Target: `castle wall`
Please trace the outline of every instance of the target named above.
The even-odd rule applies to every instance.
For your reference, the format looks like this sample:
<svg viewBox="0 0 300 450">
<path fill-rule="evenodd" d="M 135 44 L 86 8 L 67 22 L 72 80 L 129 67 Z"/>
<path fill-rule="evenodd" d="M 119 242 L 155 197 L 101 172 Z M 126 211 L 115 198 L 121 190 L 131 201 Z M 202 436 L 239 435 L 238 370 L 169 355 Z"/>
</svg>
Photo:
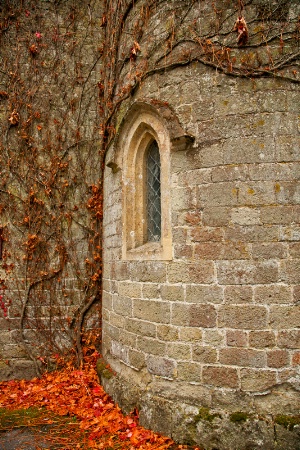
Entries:
<svg viewBox="0 0 300 450">
<path fill-rule="evenodd" d="M 209 449 L 276 448 L 299 448 L 299 435 L 278 424 L 280 415 L 297 415 L 299 411 L 299 343 L 300 336 L 299 283 L 299 135 L 298 106 L 300 102 L 299 89 L 282 81 L 234 79 L 198 65 L 176 70 L 168 75 L 154 77 L 144 84 L 134 100 L 143 98 L 156 99 L 166 103 L 175 113 L 186 132 L 195 136 L 195 142 L 183 151 L 170 152 L 171 168 L 170 185 L 172 225 L 172 261 L 127 260 L 122 257 L 122 220 L 122 188 L 126 159 L 120 159 L 120 170 L 114 171 L 107 167 L 105 171 L 105 197 L 103 315 L 103 335 L 104 357 L 118 376 L 102 380 L 106 390 L 128 411 L 135 406 L 139 406 L 141 423 L 181 441 L 195 442 Z M 126 145 L 126 135 L 119 144 L 121 154 Z M 107 162 L 113 157 L 113 147 L 107 156 Z"/>
<path fill-rule="evenodd" d="M 87 280 L 92 268 L 84 262 L 91 259 L 90 230 L 93 226 L 88 201 L 92 195 L 91 185 L 98 185 L 101 172 L 97 83 L 99 79 L 100 65 L 99 47 L 103 40 L 101 25 L 102 5 L 97 1 L 79 3 L 69 0 L 62 2 L 46 2 L 4 0 L 0 6 L 0 35 L 1 57 L 0 86 L 0 226 L 3 237 L 0 269 L 0 379 L 29 378 L 35 376 L 37 365 L 42 369 L 55 367 L 47 357 L 68 351 L 74 343 L 76 325 L 71 327 L 72 318 L 85 302 Z M 87 327 L 99 327 L 99 313 L 88 316 Z"/>
</svg>

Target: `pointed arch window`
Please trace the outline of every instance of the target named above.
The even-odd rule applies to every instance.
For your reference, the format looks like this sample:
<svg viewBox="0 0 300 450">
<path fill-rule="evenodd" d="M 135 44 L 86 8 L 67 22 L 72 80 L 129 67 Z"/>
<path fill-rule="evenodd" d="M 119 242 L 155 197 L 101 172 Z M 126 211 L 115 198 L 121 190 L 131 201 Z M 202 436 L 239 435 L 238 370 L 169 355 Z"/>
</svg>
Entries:
<svg viewBox="0 0 300 450">
<path fill-rule="evenodd" d="M 166 103 L 152 99 L 148 102 L 138 100 L 132 104 L 120 123 L 117 136 L 107 154 L 106 165 L 111 168 L 114 174 L 121 173 L 122 193 L 122 260 L 172 260 L 171 193 L 171 180 L 170 171 L 171 151 L 177 151 L 186 150 L 195 139 L 186 133 L 179 123 L 178 119 Z"/>
</svg>

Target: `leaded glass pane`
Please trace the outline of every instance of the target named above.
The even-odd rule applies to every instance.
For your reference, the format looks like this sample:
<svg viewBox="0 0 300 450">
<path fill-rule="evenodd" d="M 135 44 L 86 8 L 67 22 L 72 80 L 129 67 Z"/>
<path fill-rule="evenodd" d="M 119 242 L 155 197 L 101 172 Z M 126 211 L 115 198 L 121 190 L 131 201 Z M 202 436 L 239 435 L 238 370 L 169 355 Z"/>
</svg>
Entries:
<svg viewBox="0 0 300 450">
<path fill-rule="evenodd" d="M 159 149 L 156 141 L 153 141 L 149 147 L 146 157 L 147 179 L 147 233 L 148 241 L 152 242 L 155 241 L 159 241 L 161 238 L 161 194 L 160 171 L 161 167 L 160 164 L 160 160 Z"/>
</svg>

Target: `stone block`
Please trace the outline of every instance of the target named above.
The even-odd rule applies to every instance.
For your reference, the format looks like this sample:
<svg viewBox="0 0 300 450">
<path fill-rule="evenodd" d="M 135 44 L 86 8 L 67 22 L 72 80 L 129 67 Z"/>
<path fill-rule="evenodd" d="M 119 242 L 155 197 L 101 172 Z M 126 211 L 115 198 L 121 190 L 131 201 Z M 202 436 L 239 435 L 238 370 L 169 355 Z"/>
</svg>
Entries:
<svg viewBox="0 0 300 450">
<path fill-rule="evenodd" d="M 270 204 L 274 204 L 276 201 L 276 187 L 274 187 L 274 182 L 266 181 L 259 181 L 255 182 L 240 183 L 239 185 L 238 196 L 239 204 L 246 206 L 254 206 Z"/>
<path fill-rule="evenodd" d="M 220 349 L 219 356 L 219 360 L 221 364 L 238 366 L 245 367 L 256 367 L 260 368 L 266 366 L 266 356 L 265 352 L 261 350 L 257 350 L 240 348 L 235 348 L 226 348 Z"/>
<path fill-rule="evenodd" d="M 222 303 L 223 299 L 223 291 L 222 287 L 213 285 L 212 286 L 202 285 L 186 285 L 186 301 L 193 303 Z"/>
<path fill-rule="evenodd" d="M 260 210 L 256 208 L 242 207 L 238 208 L 235 208 L 231 210 L 231 221 L 233 224 L 242 225 L 253 225 L 260 224 Z"/>
<path fill-rule="evenodd" d="M 137 335 L 133 333 L 131 333 L 123 329 L 122 330 L 120 334 L 120 343 L 124 345 L 132 348 L 136 348 Z"/>
<path fill-rule="evenodd" d="M 109 323 L 113 326 L 118 328 L 123 329 L 125 320 L 124 316 L 122 315 L 117 314 L 113 312 L 110 312 L 109 315 Z M 106 319 L 104 320 L 108 320 L 106 316 L 102 316 Z"/>
<path fill-rule="evenodd" d="M 267 390 L 276 385 L 277 380 L 276 379 L 276 372 L 271 370 L 260 370 L 244 368 L 241 371 L 241 390 L 251 392 L 262 392 Z"/>
<path fill-rule="evenodd" d="M 217 277 L 220 284 L 266 284 L 278 282 L 278 264 L 274 261 L 267 261 L 263 262 L 259 261 L 247 262 L 249 261 L 234 260 L 236 261 L 225 261 L 217 262 Z"/>
<path fill-rule="evenodd" d="M 224 239 L 229 241 L 250 242 L 270 242 L 279 240 L 279 227 L 274 225 L 273 227 L 268 226 L 258 225 L 244 226 L 237 225 L 233 226 L 230 226 L 225 229 Z"/>
<path fill-rule="evenodd" d="M 120 261 L 116 261 L 112 266 L 113 266 L 113 270 L 111 275 L 111 279 L 119 280 L 119 281 L 123 280 L 127 280 L 130 278 L 131 272 L 131 268 L 129 262 Z"/>
<path fill-rule="evenodd" d="M 193 346 L 192 356 L 192 360 L 203 364 L 207 364 L 211 363 L 212 364 L 217 362 L 217 350 L 208 346 L 194 345 L 196 346 Z"/>
<path fill-rule="evenodd" d="M 239 330 L 227 330 L 226 333 L 226 340 L 227 346 L 238 347 L 246 347 L 248 343 L 248 339 L 247 334 L 245 331 Z"/>
<path fill-rule="evenodd" d="M 287 258 L 288 254 L 288 250 L 286 245 L 283 243 L 277 243 L 273 242 L 275 243 L 268 243 L 252 244 L 252 255 L 254 259 L 282 259 Z"/>
<path fill-rule="evenodd" d="M 300 305 L 287 306 L 281 305 L 283 306 L 270 306 L 270 327 L 280 330 L 287 329 L 298 328 L 300 323 Z"/>
<path fill-rule="evenodd" d="M 197 208 L 214 207 L 238 206 L 239 202 L 238 197 L 238 190 L 235 183 L 231 182 L 223 182 L 221 183 L 217 183 L 207 184 L 197 188 L 196 196 L 197 204 Z"/>
<path fill-rule="evenodd" d="M 19 380 L 24 379 L 29 380 L 37 376 L 36 370 L 33 362 L 23 359 L 16 359 L 11 361 L 9 365 L 0 363 L 0 376 L 2 380 L 12 380 L 16 379 Z"/>
<path fill-rule="evenodd" d="M 211 169 L 209 168 L 205 168 L 203 169 L 199 169 L 189 170 L 178 175 L 178 182 L 179 186 L 185 187 L 186 186 L 194 186 L 211 182 Z"/>
<path fill-rule="evenodd" d="M 172 230 L 172 238 L 174 243 L 177 244 L 185 244 L 187 240 L 187 234 L 188 230 L 186 227 L 180 226 L 181 227 L 177 226 L 179 227 L 174 227 Z M 189 213 L 186 213 L 186 215 L 187 217 Z"/>
<path fill-rule="evenodd" d="M 226 286 L 224 292 L 225 303 L 232 304 L 238 304 L 251 303 L 253 300 L 253 288 L 250 286 L 238 286 L 234 285 L 232 286 Z"/>
<path fill-rule="evenodd" d="M 191 358 L 191 347 L 189 344 L 183 343 L 176 343 L 172 342 L 174 343 L 169 343 L 167 346 L 167 356 L 170 358 L 177 360 L 190 360 Z"/>
<path fill-rule="evenodd" d="M 279 331 L 277 337 L 277 345 L 278 347 L 292 349 L 296 349 L 300 348 L 300 330 L 298 329 L 296 330 L 287 330 Z"/>
<path fill-rule="evenodd" d="M 293 302 L 296 304 L 300 303 L 300 285 L 295 285 L 297 286 L 293 286 Z"/>
<path fill-rule="evenodd" d="M 124 297 L 116 294 L 113 297 L 113 309 L 115 313 L 130 317 L 132 316 L 132 299 L 128 297 Z"/>
<path fill-rule="evenodd" d="M 299 181 L 294 180 L 292 181 L 284 181 L 276 182 L 275 184 L 275 188 L 277 203 L 285 205 L 289 205 L 289 206 L 294 204 L 299 206 L 300 200 L 300 186 Z"/>
<path fill-rule="evenodd" d="M 141 283 L 127 282 L 119 282 L 118 285 L 118 292 L 119 296 L 134 298 L 141 298 L 142 285 Z"/>
<path fill-rule="evenodd" d="M 27 353 L 23 347 L 23 346 L 16 344 L 6 344 L 1 347 L 0 353 L 1 357 L 5 360 L 16 359 L 25 359 L 28 357 Z"/>
<path fill-rule="evenodd" d="M 161 297 L 163 300 L 176 301 L 183 301 L 184 299 L 184 289 L 182 285 L 172 285 L 166 284 L 161 286 Z"/>
<path fill-rule="evenodd" d="M 275 205 L 271 206 L 264 206 L 260 208 L 261 219 L 262 223 L 267 224 L 275 224 L 286 225 L 290 224 L 294 222 L 297 223 L 300 213 L 300 207 L 296 205 L 291 206 L 287 205 L 283 206 L 279 205 Z"/>
<path fill-rule="evenodd" d="M 223 388 L 231 388 L 231 389 L 239 387 L 239 379 L 237 369 L 228 367 L 204 366 L 202 372 L 202 377 L 203 383 Z"/>
<path fill-rule="evenodd" d="M 193 191 L 186 187 L 184 188 L 178 188 L 172 189 L 171 193 L 172 195 L 172 211 L 180 211 L 189 209 L 193 207 L 194 206 L 193 195 Z"/>
<path fill-rule="evenodd" d="M 209 243 L 216 242 L 220 242 L 224 240 L 224 229 L 219 227 L 208 227 L 196 226 L 192 228 L 190 232 L 191 236 L 191 240 L 195 242 L 205 242 Z"/>
<path fill-rule="evenodd" d="M 227 139 L 224 145 L 224 164 L 246 164 L 266 162 L 268 161 L 272 162 L 274 161 L 275 147 L 273 140 L 268 142 L 268 145 L 266 145 L 266 137 L 257 138 L 253 137 L 248 137 L 244 138 L 240 137 L 236 138 Z"/>
<path fill-rule="evenodd" d="M 254 299 L 256 303 L 269 304 L 289 304 L 293 303 L 292 292 L 291 287 L 282 285 L 271 285 L 269 286 L 259 286 L 254 288 Z"/>
<path fill-rule="evenodd" d="M 157 338 L 164 341 L 170 341 L 174 342 L 178 340 L 179 336 L 178 328 L 170 325 L 157 325 Z"/>
<path fill-rule="evenodd" d="M 275 345 L 275 333 L 272 331 L 250 331 L 249 336 L 249 346 L 255 348 L 261 348 L 274 347 Z"/>
<path fill-rule="evenodd" d="M 168 265 L 168 279 L 169 283 L 212 283 L 214 278 L 214 266 L 213 262 L 201 262 L 193 263 L 173 262 Z"/>
<path fill-rule="evenodd" d="M 195 258 L 213 260 L 234 260 L 241 259 L 245 260 L 250 258 L 250 249 L 248 245 L 235 242 L 234 244 L 230 242 L 225 244 L 221 243 L 211 242 L 209 243 L 201 243 L 195 244 L 194 254 Z"/>
<path fill-rule="evenodd" d="M 113 340 L 112 339 L 111 346 L 111 354 L 122 361 L 126 364 L 128 364 L 129 360 L 128 359 L 128 347 L 120 343 L 119 341 L 117 342 Z"/>
<path fill-rule="evenodd" d="M 153 337 L 156 337 L 156 325 L 150 322 L 134 319 L 125 319 L 124 329 L 130 332 L 134 333 L 138 335 Z"/>
<path fill-rule="evenodd" d="M 202 145 L 197 148 L 189 150 L 183 163 L 184 168 L 188 167 L 193 170 L 197 169 L 208 168 L 216 166 L 224 163 L 223 154 L 223 150 L 220 138 L 214 139 L 209 138 L 205 142 L 200 143 Z M 198 134 L 201 128 L 203 132 L 203 124 L 204 123 L 200 124 L 200 129 L 198 129 Z"/>
<path fill-rule="evenodd" d="M 210 328 L 216 326 L 216 321 L 217 315 L 215 307 L 212 305 L 199 305 L 191 304 L 189 311 L 190 315 L 189 320 L 189 326 L 196 327 Z"/>
<path fill-rule="evenodd" d="M 230 213 L 232 208 L 228 207 L 212 207 L 208 205 L 207 206 L 203 208 L 202 218 L 203 224 L 204 226 L 213 227 L 220 227 L 227 226 L 229 222 L 231 217 Z"/>
<path fill-rule="evenodd" d="M 193 256 L 193 246 L 191 245 L 176 245 L 175 243 L 174 248 L 174 258 L 180 260 L 191 260 Z"/>
<path fill-rule="evenodd" d="M 173 325 L 185 327 L 189 325 L 190 317 L 190 305 L 188 305 L 184 303 L 176 303 L 171 305 L 171 322 Z"/>
<path fill-rule="evenodd" d="M 155 339 L 153 339 L 145 337 L 138 337 L 137 344 L 137 350 L 139 350 L 145 353 L 153 355 L 161 356 L 165 356 L 166 352 L 166 344 L 158 341 Z"/>
<path fill-rule="evenodd" d="M 292 366 L 299 367 L 300 365 L 300 351 L 294 351 L 292 355 Z M 299 386 L 299 383 L 298 384 Z"/>
<path fill-rule="evenodd" d="M 162 323 L 169 323 L 170 319 L 170 303 L 161 301 L 151 300 L 147 300 L 133 299 L 133 316 L 138 319 L 147 320 L 151 322 Z"/>
<path fill-rule="evenodd" d="M 227 165 L 223 166 L 215 167 L 211 169 L 211 181 L 214 182 L 237 181 L 244 181 L 247 179 L 248 175 L 248 166 L 246 165 L 236 165 L 232 164 L 234 165 Z"/>
<path fill-rule="evenodd" d="M 281 269 L 283 279 L 286 283 L 293 284 L 299 284 L 300 282 L 300 259 L 297 259 L 293 260 L 287 260 L 283 266 L 282 264 L 282 271 Z"/>
<path fill-rule="evenodd" d="M 299 172 L 299 166 L 296 162 L 292 163 L 274 163 L 270 162 L 270 163 L 263 164 L 265 163 L 252 165 L 249 168 L 249 173 L 250 179 L 256 181 L 271 180 L 275 181 L 282 180 L 287 180 L 296 178 L 296 171 L 298 166 L 298 174 Z"/>
<path fill-rule="evenodd" d="M 190 211 L 185 214 L 184 215 L 185 221 L 185 225 L 186 225 L 192 226 L 199 225 L 202 223 L 202 215 L 201 211 L 196 209 L 197 210 Z M 185 227 L 185 235 L 181 238 L 184 239 L 184 243 L 186 240 L 187 234 L 187 230 Z M 175 240 L 176 238 L 177 228 L 174 229 L 173 234 L 175 230 Z"/>
<path fill-rule="evenodd" d="M 276 368 L 280 368 L 288 366 L 290 361 L 289 353 L 285 350 L 278 350 L 274 349 L 276 350 L 271 350 L 267 351 L 267 366 L 269 367 Z"/>
<path fill-rule="evenodd" d="M 191 382 L 200 382 L 201 380 L 201 365 L 199 364 L 188 362 L 178 362 L 177 365 L 177 378 L 184 381 Z"/>
<path fill-rule="evenodd" d="M 2 346 L 13 343 L 12 340 L 12 333 L 9 331 L 4 331 L 4 330 L 0 328 L 1 332 L 0 333 L 0 353 L 1 351 Z"/>
<path fill-rule="evenodd" d="M 160 285 L 156 283 L 143 283 L 142 288 L 142 296 L 143 298 L 156 299 L 160 297 Z"/>
<path fill-rule="evenodd" d="M 204 332 L 203 337 L 203 341 L 204 345 L 206 345 L 214 347 L 218 347 L 224 345 L 224 341 L 225 341 L 223 332 L 222 331 L 210 329 L 205 329 Z"/>
<path fill-rule="evenodd" d="M 243 330 L 258 330 L 263 329 L 267 327 L 268 313 L 267 309 L 263 306 L 245 305 L 220 305 L 218 312 L 218 326 L 220 327 L 238 329 Z"/>
<path fill-rule="evenodd" d="M 137 370 L 141 370 L 146 365 L 145 354 L 141 352 L 131 349 L 129 349 L 128 352 L 128 362 L 130 366 Z"/>
<path fill-rule="evenodd" d="M 179 329 L 179 337 L 181 341 L 192 342 L 202 342 L 202 330 L 198 328 L 190 327 L 184 327 Z"/>
<path fill-rule="evenodd" d="M 102 302 L 103 308 L 105 308 L 109 310 L 112 310 L 113 301 L 112 300 L 112 294 L 111 294 L 107 292 L 103 292 L 102 297 Z"/>
<path fill-rule="evenodd" d="M 175 377 L 176 365 L 175 361 L 171 360 L 171 359 L 154 356 L 149 356 L 147 359 L 147 368 L 149 372 L 157 376 L 161 376 L 162 377 L 171 379 Z"/>
<path fill-rule="evenodd" d="M 189 273 L 188 281 L 191 283 L 205 284 L 212 283 L 215 281 L 215 267 L 213 262 L 205 261 L 201 262 L 197 262 L 192 264 L 190 264 L 188 269 Z"/>
<path fill-rule="evenodd" d="M 129 270 L 127 273 L 127 279 L 130 273 L 130 277 L 133 281 L 144 282 L 161 283 L 166 281 L 166 264 L 162 262 L 146 261 L 134 261 L 129 264 Z"/>
<path fill-rule="evenodd" d="M 280 229 L 280 235 L 279 237 L 281 241 L 299 241 L 300 239 L 300 227 L 295 225 L 291 226 L 281 226 Z"/>
<path fill-rule="evenodd" d="M 120 329 L 106 322 L 103 322 L 102 328 L 103 330 L 103 335 L 107 335 L 110 338 L 116 340 L 114 341 L 118 341 L 120 336 Z"/>
<path fill-rule="evenodd" d="M 300 258 L 300 242 L 294 242 L 289 244 L 289 253 L 291 258 Z"/>
</svg>

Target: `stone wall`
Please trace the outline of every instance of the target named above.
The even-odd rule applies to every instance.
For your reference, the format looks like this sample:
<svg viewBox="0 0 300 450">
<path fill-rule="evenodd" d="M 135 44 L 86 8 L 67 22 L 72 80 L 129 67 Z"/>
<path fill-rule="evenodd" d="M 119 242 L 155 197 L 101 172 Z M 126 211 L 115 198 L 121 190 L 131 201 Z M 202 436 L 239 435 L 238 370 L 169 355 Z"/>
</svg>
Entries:
<svg viewBox="0 0 300 450">
<path fill-rule="evenodd" d="M 91 259 L 90 230 L 92 220 L 87 203 L 92 194 L 90 186 L 97 183 L 101 177 L 101 164 L 99 153 L 98 83 L 100 68 L 99 47 L 102 41 L 102 5 L 97 1 L 77 3 L 71 0 L 62 2 L 50 1 L 24 1 L 4 0 L 0 6 L 0 41 L 1 49 L 0 92 L 0 225 L 3 229 L 4 241 L 0 264 L 0 286 L 2 297 L 0 308 L 0 379 L 29 378 L 36 374 L 37 365 L 50 368 L 46 363 L 48 354 L 63 352 L 74 344 L 74 330 L 70 326 L 73 316 L 85 301 L 90 270 L 84 261 Z M 89 318 L 89 327 L 99 327 L 99 313 Z M 14 124 L 12 120 L 13 111 L 17 119 Z"/>
<path fill-rule="evenodd" d="M 239 10 L 236 1 L 207 1 L 128 2 L 132 6 L 120 17 L 121 34 L 116 33 L 122 2 L 48 0 L 43 2 L 6 0 L 1 5 L 1 56 L 4 62 L 0 75 L 1 161 L 0 210 L 5 239 L 0 278 L 4 296 L 0 312 L 0 378 L 32 377 L 46 342 L 64 349 L 74 344 L 75 332 L 70 319 L 87 300 L 97 287 L 89 281 L 99 278 L 91 261 L 99 261 L 100 246 L 92 239 L 98 234 L 91 211 L 99 185 L 101 167 L 100 148 L 103 119 L 117 111 L 117 121 L 106 122 L 117 131 L 106 156 L 104 204 L 103 355 L 117 376 L 106 378 L 107 372 L 99 370 L 104 386 L 126 411 L 138 406 L 141 423 L 182 442 L 195 443 L 208 449 L 299 448 L 299 295 L 299 102 L 298 65 L 300 4 L 294 0 L 278 3 L 251 0 L 243 11 L 249 26 L 249 47 L 238 47 L 233 29 Z M 124 251 L 124 191 L 126 129 L 142 103 L 162 126 L 157 136 L 169 151 L 168 184 L 164 186 L 170 206 L 171 240 L 168 235 L 167 252 L 143 251 Z M 36 259 L 30 247 L 37 236 L 43 243 Z M 66 250 L 64 266 L 58 267 L 57 244 Z M 50 214 L 39 221 L 39 207 Z M 89 318 L 89 326 L 97 325 L 98 315 Z"/>
<path fill-rule="evenodd" d="M 169 435 L 178 441 L 193 442 L 208 449 L 299 448 L 299 374 L 300 320 L 299 297 L 300 290 L 299 229 L 299 156 L 299 86 L 282 80 L 233 78 L 200 64 L 192 64 L 188 67 L 151 77 L 143 84 L 130 103 L 145 99 L 153 105 L 163 102 L 173 111 L 187 134 L 195 137 L 194 143 L 184 150 L 170 152 L 171 171 L 170 184 L 172 227 L 172 261 L 131 260 L 122 256 L 122 231 L 124 236 L 124 183 L 126 135 L 110 148 L 106 162 L 118 161 L 118 171 L 107 167 L 105 173 L 105 202 L 103 313 L 103 334 L 104 356 L 117 376 L 107 379 L 102 375 L 102 381 L 108 392 L 128 411 L 138 405 L 142 424 Z M 162 123 L 168 129 L 166 118 L 160 115 Z"/>
</svg>

